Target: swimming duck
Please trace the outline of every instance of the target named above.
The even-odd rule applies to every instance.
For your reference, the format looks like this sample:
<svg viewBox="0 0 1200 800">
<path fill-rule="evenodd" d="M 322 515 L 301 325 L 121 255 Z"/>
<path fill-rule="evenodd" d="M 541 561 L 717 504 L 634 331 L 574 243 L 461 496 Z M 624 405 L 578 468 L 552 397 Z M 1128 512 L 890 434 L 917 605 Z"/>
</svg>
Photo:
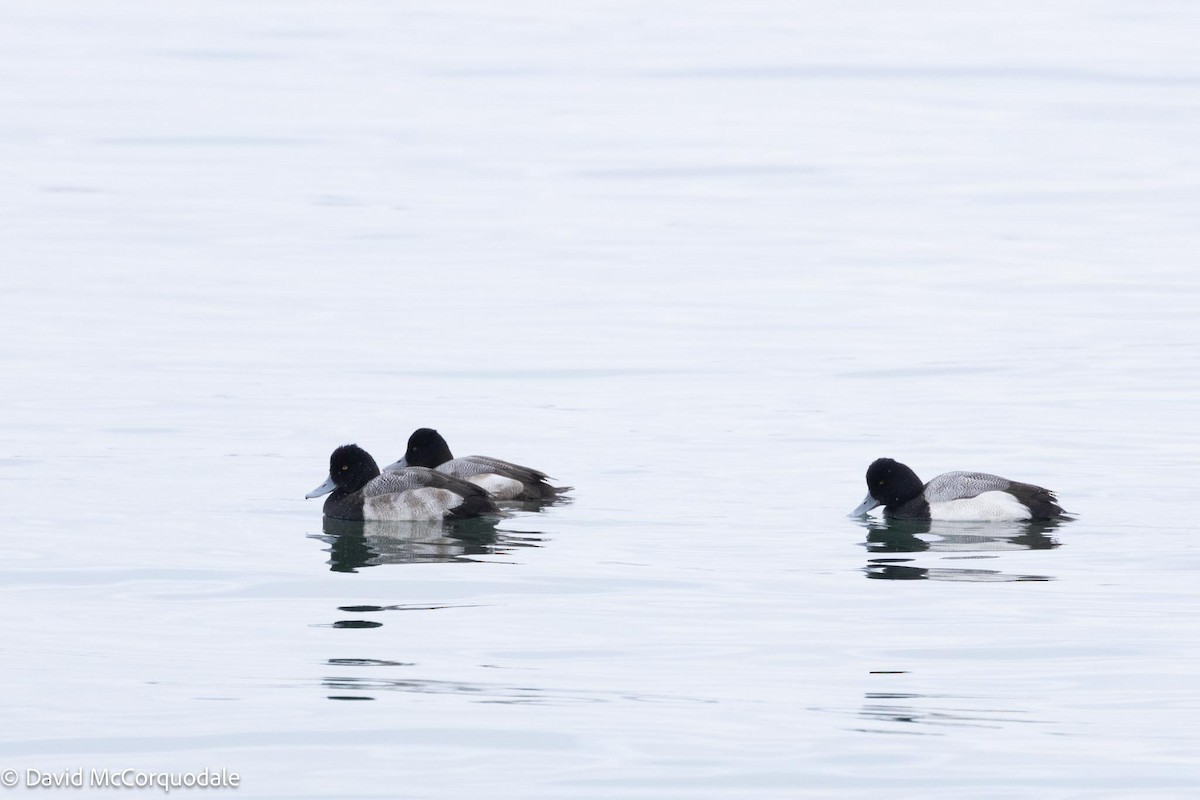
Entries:
<svg viewBox="0 0 1200 800">
<path fill-rule="evenodd" d="M 453 457 L 446 441 L 435 429 L 421 428 L 413 432 L 409 439 L 404 457 L 384 469 L 385 475 L 398 468 L 425 467 L 468 481 L 482 487 L 497 500 L 519 500 L 552 501 L 573 487 L 554 487 L 547 482 L 548 476 L 541 471 L 498 459 L 482 456 Z"/>
<path fill-rule="evenodd" d="M 1013 481 L 990 474 L 970 472 L 949 472 L 936 477 L 924 485 L 911 468 L 890 458 L 880 458 L 872 463 L 866 473 L 868 496 L 850 515 L 860 516 L 883 504 L 885 516 L 902 519 L 925 519 L 955 521 L 989 521 L 1048 520 L 1062 517 L 1065 512 L 1058 504 L 1054 492 L 1039 486 Z"/>
<path fill-rule="evenodd" d="M 336 448 L 331 455 L 329 477 L 324 483 L 306 495 L 308 499 L 331 493 L 324 503 L 323 511 L 326 517 L 353 521 L 456 519 L 501 513 L 484 490 L 474 484 L 434 470 L 420 467 L 410 467 L 382 474 L 373 458 L 363 449 L 353 443 Z"/>
</svg>

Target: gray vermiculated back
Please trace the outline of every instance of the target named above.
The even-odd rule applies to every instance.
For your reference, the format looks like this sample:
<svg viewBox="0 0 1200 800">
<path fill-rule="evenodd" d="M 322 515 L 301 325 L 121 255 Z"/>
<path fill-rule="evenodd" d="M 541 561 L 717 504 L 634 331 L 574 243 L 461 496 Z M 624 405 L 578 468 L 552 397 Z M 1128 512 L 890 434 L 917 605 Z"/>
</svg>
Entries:
<svg viewBox="0 0 1200 800">
<path fill-rule="evenodd" d="M 423 467 L 408 467 L 395 471 L 384 473 L 364 487 L 364 496 L 375 496 L 401 492 L 426 487 L 447 489 L 465 497 L 486 493 L 477 486 L 453 476 Z"/>
<path fill-rule="evenodd" d="M 1007 479 L 992 474 L 972 472 L 956 471 L 942 474 L 930 480 L 925 489 L 924 496 L 928 502 L 943 502 L 974 497 L 988 491 L 1006 490 L 1013 483 Z"/>
</svg>

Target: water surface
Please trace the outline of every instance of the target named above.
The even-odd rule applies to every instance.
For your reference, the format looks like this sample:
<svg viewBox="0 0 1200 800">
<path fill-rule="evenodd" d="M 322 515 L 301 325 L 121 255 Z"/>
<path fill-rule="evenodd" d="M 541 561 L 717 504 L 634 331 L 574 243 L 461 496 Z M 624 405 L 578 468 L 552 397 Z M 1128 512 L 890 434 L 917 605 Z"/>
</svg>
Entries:
<svg viewBox="0 0 1200 800">
<path fill-rule="evenodd" d="M 1197 784 L 1198 549 L 1187 517 L 1200 438 L 1195 209 L 1200 201 L 1198 11 L 1172 2 L 952 7 L 940 3 L 562 4 L 182 3 L 153 6 L 55 0 L 0 9 L 3 304 L 0 308 L 0 482 L 8 508 L 0 582 L 5 697 L 0 769 L 238 770 L 242 797 L 862 797 L 897 791 L 919 797 L 1190 798 Z M 389 463 L 419 426 L 438 427 L 456 450 L 529 463 L 576 487 L 572 502 L 466 526 L 353 531 L 326 524 L 304 492 L 324 478 L 330 450 L 352 440 Z M 930 477 L 945 470 L 984 470 L 1055 488 L 1077 520 L 1054 526 L 909 526 L 850 520 L 868 462 L 886 454 Z"/>
</svg>

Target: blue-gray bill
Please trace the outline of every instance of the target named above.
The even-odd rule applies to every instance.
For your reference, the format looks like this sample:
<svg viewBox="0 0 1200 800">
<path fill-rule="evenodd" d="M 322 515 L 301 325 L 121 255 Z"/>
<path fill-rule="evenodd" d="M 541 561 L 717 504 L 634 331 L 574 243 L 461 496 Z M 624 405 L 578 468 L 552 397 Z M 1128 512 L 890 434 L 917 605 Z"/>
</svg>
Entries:
<svg viewBox="0 0 1200 800">
<path fill-rule="evenodd" d="M 867 515 L 869 511 L 879 506 L 881 501 L 875 499 L 869 492 L 864 501 L 848 515 L 852 517 L 858 517 Z"/>
<path fill-rule="evenodd" d="M 331 475 L 325 482 L 305 495 L 305 499 L 310 499 L 322 496 L 331 492 L 336 488 L 336 486 Z"/>
<path fill-rule="evenodd" d="M 406 458 L 402 457 L 401 459 L 383 468 L 382 472 L 386 473 L 398 471 L 407 468 L 408 466 Z"/>
</svg>

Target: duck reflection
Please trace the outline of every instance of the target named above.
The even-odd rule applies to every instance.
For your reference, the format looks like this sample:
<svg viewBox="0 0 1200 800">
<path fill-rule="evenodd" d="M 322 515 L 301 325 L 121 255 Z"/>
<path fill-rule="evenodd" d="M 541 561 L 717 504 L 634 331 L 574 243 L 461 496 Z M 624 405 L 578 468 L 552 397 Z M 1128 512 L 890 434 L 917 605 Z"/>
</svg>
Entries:
<svg viewBox="0 0 1200 800">
<path fill-rule="evenodd" d="M 867 578 L 889 580 L 933 580 L 971 582 L 1001 582 L 1046 581 L 1055 580 L 1052 576 L 1028 574 L 1010 574 L 994 570 L 943 568 L 928 568 L 896 563 L 892 560 L 874 559 L 865 568 Z"/>
<path fill-rule="evenodd" d="M 870 518 L 858 521 L 867 531 L 866 546 L 869 552 L 889 553 L 930 551 L 939 552 L 971 552 L 1054 549 L 1061 545 L 1050 535 L 1058 527 L 1065 524 L 1064 520 L 1012 522 L 947 522 L 943 521 L 883 519 Z"/>
<path fill-rule="evenodd" d="M 1017 522 L 956 522 L 868 518 L 858 521 L 866 530 L 865 548 L 872 554 L 927 552 L 953 554 L 947 558 L 972 558 L 967 554 L 977 553 L 976 558 L 993 558 L 1006 551 L 1043 550 L 1058 548 L 1061 544 L 1053 537 L 1053 530 L 1069 521 L 1063 519 Z M 978 582 L 1053 580 L 1049 576 L 1007 574 L 996 570 L 917 567 L 909 563 L 912 558 L 869 558 L 866 570 L 867 578 L 894 580 L 952 580 Z"/>
<path fill-rule="evenodd" d="M 419 694 L 451 694 L 463 696 L 475 702 L 503 704 L 532 704 L 595 703 L 604 702 L 604 698 L 583 696 L 572 697 L 566 694 L 554 696 L 536 687 L 462 682 L 442 680 L 382 678 L 369 678 L 345 676 L 332 676 L 322 679 L 322 689 L 340 692 L 335 695 L 326 695 L 331 699 L 374 699 L 379 692 L 403 692 Z M 354 695 L 341 694 L 350 691 L 363 693 Z"/>
<path fill-rule="evenodd" d="M 496 681 L 480 682 L 422 678 L 415 675 L 400 677 L 390 672 L 371 670 L 375 674 L 356 675 L 343 671 L 324 677 L 319 684 L 327 697 L 334 700 L 359 699 L 376 699 L 388 693 L 454 695 L 468 702 L 479 703 L 521 705 L 587 705 L 620 702 L 679 704 L 714 704 L 716 700 L 680 695 L 637 694 L 625 691 L 609 692 L 584 688 L 552 688 L 540 686 L 535 682 L 507 683 Z M 329 665 L 343 667 L 352 665 L 352 659 L 329 659 Z M 357 666 L 383 665 L 388 662 L 370 662 L 362 660 Z"/>
<path fill-rule="evenodd" d="M 350 521 L 324 517 L 323 532 L 309 536 L 328 544 L 330 570 L 338 572 L 356 572 L 360 569 L 385 564 L 400 564 L 472 561 L 474 556 L 504 553 L 514 548 L 539 546 L 540 538 L 534 532 L 499 531 L 496 519 L 474 518 L 450 522 L 435 520 L 403 521 Z"/>
<path fill-rule="evenodd" d="M 565 506 L 574 503 L 574 498 L 566 495 L 559 495 L 551 499 L 529 500 L 497 500 L 497 505 L 506 512 L 518 511 L 526 513 L 542 513 L 545 509 Z"/>
<path fill-rule="evenodd" d="M 936 736 L 938 728 L 959 727 L 1002 728 L 1010 724 L 1043 724 L 1041 720 L 1032 719 L 1025 711 L 1008 708 L 978 708 L 978 699 L 946 696 L 929 696 L 912 693 L 882 693 L 868 692 L 858 716 L 872 723 L 879 724 L 879 728 L 858 728 L 864 732 L 887 733 L 922 733 Z M 893 723 L 914 727 L 908 730 L 891 727 Z M 947 705 L 948 699 L 954 705 Z"/>
</svg>

